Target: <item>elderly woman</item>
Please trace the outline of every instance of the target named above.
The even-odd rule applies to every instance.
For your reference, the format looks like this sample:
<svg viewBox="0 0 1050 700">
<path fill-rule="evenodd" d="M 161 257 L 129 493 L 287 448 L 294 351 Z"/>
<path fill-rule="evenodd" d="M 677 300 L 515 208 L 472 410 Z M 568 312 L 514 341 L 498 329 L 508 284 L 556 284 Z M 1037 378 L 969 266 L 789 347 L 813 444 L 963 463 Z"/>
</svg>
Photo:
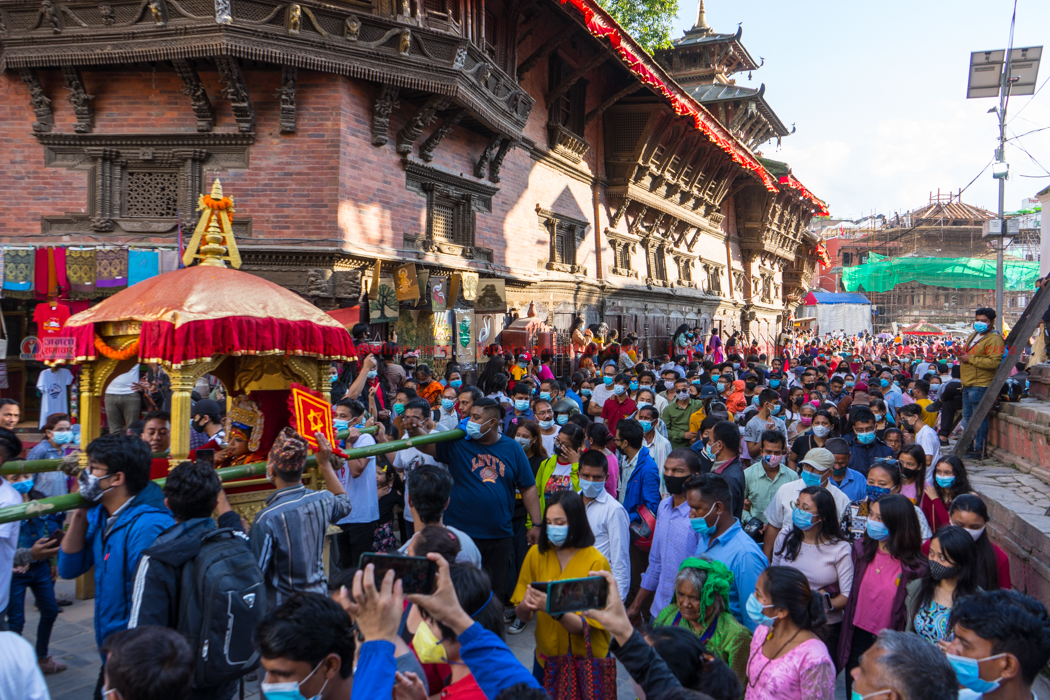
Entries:
<svg viewBox="0 0 1050 700">
<path fill-rule="evenodd" d="M 747 662 L 752 633 L 734 618 L 728 607 L 728 597 L 733 575 L 722 562 L 687 557 L 682 563 L 675 582 L 675 592 L 670 604 L 661 611 L 654 623 L 654 627 L 669 626 L 681 626 L 693 632 L 706 644 L 708 650 L 716 654 L 729 665 L 742 684 L 747 683 Z"/>
</svg>

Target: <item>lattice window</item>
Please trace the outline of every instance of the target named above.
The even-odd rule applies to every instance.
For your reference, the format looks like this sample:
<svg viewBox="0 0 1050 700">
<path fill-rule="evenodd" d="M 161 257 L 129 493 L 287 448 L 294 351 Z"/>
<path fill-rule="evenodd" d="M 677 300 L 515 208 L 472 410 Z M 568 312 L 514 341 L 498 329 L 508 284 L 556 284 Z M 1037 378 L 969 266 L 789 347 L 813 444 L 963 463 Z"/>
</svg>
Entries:
<svg viewBox="0 0 1050 700">
<path fill-rule="evenodd" d="M 455 207 L 451 203 L 438 200 L 436 200 L 431 209 L 430 213 L 432 232 L 432 237 L 436 240 L 446 241 L 452 243 L 458 242 L 457 240 L 455 223 L 456 217 Z"/>
<path fill-rule="evenodd" d="M 655 280 L 666 281 L 667 277 L 665 256 L 666 252 L 663 246 L 650 245 L 649 250 L 649 265 L 650 277 Z"/>
<path fill-rule="evenodd" d="M 552 211 L 537 206 L 537 211 L 540 226 L 545 229 L 550 237 L 550 254 L 547 269 L 573 273 L 579 273 L 584 270 L 577 264 L 577 247 L 583 239 L 589 222 L 557 214 Z"/>
<path fill-rule="evenodd" d="M 721 270 L 717 267 L 710 267 L 707 269 L 708 283 L 708 291 L 713 294 L 722 295 L 721 284 Z"/>
<path fill-rule="evenodd" d="M 615 254 L 616 260 L 616 266 L 618 269 L 626 271 L 631 269 L 631 263 L 630 244 L 623 242 L 617 245 Z"/>
<path fill-rule="evenodd" d="M 178 172 L 129 172 L 126 176 L 124 198 L 124 215 L 128 217 L 159 217 L 168 218 L 177 216 L 178 204 Z"/>
<path fill-rule="evenodd" d="M 618 153 L 631 153 L 635 150 L 648 122 L 650 115 L 646 112 L 639 112 L 620 115 L 611 126 L 614 130 L 611 139 L 611 150 Z"/>
<path fill-rule="evenodd" d="M 692 261 L 687 258 L 681 257 L 677 258 L 678 268 L 678 276 L 680 281 L 685 282 L 692 282 Z"/>
<path fill-rule="evenodd" d="M 553 258 L 554 262 L 571 265 L 575 264 L 576 253 L 575 240 L 575 232 L 562 223 L 555 226 L 555 238 L 553 248 Z"/>
<path fill-rule="evenodd" d="M 555 101 L 550 107 L 549 116 L 549 123 L 563 126 L 578 136 L 584 136 L 587 81 L 580 79 L 562 96 Z M 549 89 L 553 90 L 573 73 L 573 68 L 558 56 L 554 54 L 549 61 Z"/>
</svg>

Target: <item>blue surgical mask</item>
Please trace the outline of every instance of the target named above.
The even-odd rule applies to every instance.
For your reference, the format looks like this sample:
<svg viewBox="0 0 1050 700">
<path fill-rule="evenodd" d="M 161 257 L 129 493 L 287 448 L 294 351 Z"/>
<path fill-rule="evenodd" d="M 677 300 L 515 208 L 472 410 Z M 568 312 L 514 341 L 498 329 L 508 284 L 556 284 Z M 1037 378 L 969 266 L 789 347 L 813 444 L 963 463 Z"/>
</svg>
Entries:
<svg viewBox="0 0 1050 700">
<path fill-rule="evenodd" d="M 781 405 L 779 404 L 774 404 L 771 408 L 771 412 L 773 416 L 778 415 L 781 409 Z"/>
<path fill-rule="evenodd" d="M 473 421 L 468 420 L 465 427 L 465 431 L 470 439 L 479 439 L 482 433 L 482 425 Z"/>
<path fill-rule="evenodd" d="M 403 414 L 405 409 L 404 404 L 400 403 L 394 403 L 393 406 L 394 413 L 399 416 Z"/>
<path fill-rule="evenodd" d="M 518 411 L 525 412 L 529 407 L 529 399 L 518 399 L 514 401 L 514 408 Z"/>
<path fill-rule="evenodd" d="M 560 526 L 547 524 L 546 529 L 547 537 L 550 542 L 556 546 L 562 546 L 567 539 L 569 532 L 569 525 L 564 525 Z"/>
<path fill-rule="evenodd" d="M 882 497 L 889 494 L 891 490 L 888 488 L 871 485 L 866 485 L 866 496 L 869 501 L 876 502 Z"/>
<path fill-rule="evenodd" d="M 653 405 L 649 402 L 645 401 L 637 401 L 636 403 L 637 407 L 639 410 L 647 406 Z"/>
<path fill-rule="evenodd" d="M 935 480 L 937 485 L 943 488 L 951 487 L 954 483 L 956 478 L 954 475 L 948 476 L 935 475 Z"/>
<path fill-rule="evenodd" d="M 629 384 L 629 389 L 632 391 L 636 391 L 639 387 L 639 385 L 637 381 L 631 381 Z"/>
<path fill-rule="evenodd" d="M 733 364 L 733 368 L 735 369 L 739 369 L 741 365 L 740 364 L 739 362 L 734 362 Z"/>
<path fill-rule="evenodd" d="M 855 382 L 851 382 L 847 381 L 846 383 L 845 381 L 845 386 L 847 389 L 851 389 L 855 386 Z"/>
<path fill-rule="evenodd" d="M 588 498 L 594 499 L 598 497 L 605 487 L 604 482 L 597 482 L 580 479 L 579 484 L 582 494 Z M 551 531 L 548 527 L 548 533 Z"/>
<path fill-rule="evenodd" d="M 764 610 L 772 605 L 763 606 L 754 593 L 751 593 L 746 603 L 745 609 L 751 620 L 757 624 L 772 627 L 776 619 L 764 614 Z"/>
<path fill-rule="evenodd" d="M 751 402 L 753 406 L 758 406 L 759 404 L 759 395 L 754 395 Z"/>
<path fill-rule="evenodd" d="M 988 324 L 983 322 L 976 322 L 973 324 L 974 330 L 978 333 L 982 333 L 987 332 L 988 328 Z"/>
<path fill-rule="evenodd" d="M 451 380 L 449 383 L 450 386 L 454 388 L 460 388 L 462 385 L 462 380 L 458 379 L 454 380 Z"/>
<path fill-rule="evenodd" d="M 560 414 L 555 417 L 557 424 L 563 426 L 568 423 L 569 415 L 567 414 Z"/>
<path fill-rule="evenodd" d="M 872 432 L 856 433 L 857 440 L 862 444 L 867 445 L 873 443 L 875 440 L 875 431 L 870 431 Z"/>
<path fill-rule="evenodd" d="M 874 692 L 867 695 L 862 695 L 854 689 L 851 693 L 851 700 L 870 700 L 879 696 L 893 692 L 889 689 Z M 964 700 L 963 696 L 960 693 L 959 700 Z"/>
<path fill-rule="evenodd" d="M 455 404 L 455 399 L 442 398 L 441 401 L 441 405 L 446 411 L 450 411 L 454 408 Z"/>
<path fill-rule="evenodd" d="M 34 485 L 34 479 L 29 479 L 18 482 L 13 482 L 12 485 L 19 493 L 24 495 L 29 493 L 32 489 Z"/>
<path fill-rule="evenodd" d="M 706 521 L 706 517 L 713 513 L 714 503 L 712 507 L 704 517 L 690 518 L 690 523 L 694 531 L 698 533 L 702 538 L 706 538 L 713 534 L 716 529 L 717 525 L 709 525 Z"/>
<path fill-rule="evenodd" d="M 551 397 L 551 393 L 549 392 L 540 392 L 539 396 L 542 400 L 549 401 L 550 401 Z"/>
<path fill-rule="evenodd" d="M 717 392 L 720 394 L 725 392 L 726 386 L 723 382 L 718 382 L 716 386 Z"/>
<path fill-rule="evenodd" d="M 627 388 L 620 384 L 618 384 L 613 387 L 613 391 L 614 395 L 619 396 L 623 395 Z"/>
<path fill-rule="evenodd" d="M 890 383 L 888 380 L 884 379 L 880 379 L 880 386 L 884 388 L 888 387 Z"/>
<path fill-rule="evenodd" d="M 998 689 L 1001 680 L 989 681 L 981 679 L 980 674 L 979 663 L 1007 655 L 1003 654 L 977 659 L 947 654 L 947 659 L 952 667 L 960 684 L 970 690 L 980 693 L 988 693 Z"/>
<path fill-rule="evenodd" d="M 820 486 L 823 479 L 823 476 L 809 471 L 804 468 L 801 472 L 801 478 L 807 487 Z"/>
<path fill-rule="evenodd" d="M 643 432 L 647 433 L 651 431 L 653 426 L 651 421 L 645 420 L 640 420 L 639 422 L 642 428 L 643 428 Z"/>
<path fill-rule="evenodd" d="M 73 435 L 72 431 L 54 431 L 53 434 L 53 439 L 56 444 L 67 444 L 73 441 Z"/>
<path fill-rule="evenodd" d="M 877 541 L 885 541 L 890 535 L 888 527 L 884 523 L 868 519 L 866 522 L 866 531 L 869 537 Z"/>
<path fill-rule="evenodd" d="M 544 430 L 550 430 L 554 425 L 554 420 L 553 419 L 549 420 L 541 420 L 537 421 L 540 428 Z"/>
<path fill-rule="evenodd" d="M 581 389 L 580 393 L 582 397 L 589 398 L 592 394 L 592 390 L 588 389 Z"/>
<path fill-rule="evenodd" d="M 612 386 L 612 385 L 614 381 L 614 377 L 608 376 L 603 376 L 603 382 L 606 387 Z"/>
<path fill-rule="evenodd" d="M 378 373 L 377 370 L 371 370 L 367 372 L 367 377 L 368 379 L 372 379 L 376 378 Z"/>
<path fill-rule="evenodd" d="M 779 388 L 781 384 L 780 380 L 774 379 L 770 379 L 769 384 L 770 388 L 775 389 Z"/>
<path fill-rule="evenodd" d="M 260 683 L 260 689 L 263 696 L 268 700 L 320 700 L 328 681 L 326 680 L 319 693 L 307 699 L 301 694 L 300 689 L 301 685 L 311 678 L 321 666 L 322 660 L 303 681 L 297 682 L 293 681 L 280 683 Z"/>
<path fill-rule="evenodd" d="M 522 369 L 526 369 L 527 367 L 527 363 L 525 362 L 518 362 L 518 367 Z"/>
<path fill-rule="evenodd" d="M 813 514 L 806 511 L 802 510 L 796 506 L 793 510 L 792 515 L 792 521 L 795 526 L 801 530 L 806 530 L 813 526 Z"/>
<path fill-rule="evenodd" d="M 333 427 L 337 433 L 339 432 L 346 431 L 349 427 L 349 421 L 342 419 L 333 419 Z"/>
</svg>

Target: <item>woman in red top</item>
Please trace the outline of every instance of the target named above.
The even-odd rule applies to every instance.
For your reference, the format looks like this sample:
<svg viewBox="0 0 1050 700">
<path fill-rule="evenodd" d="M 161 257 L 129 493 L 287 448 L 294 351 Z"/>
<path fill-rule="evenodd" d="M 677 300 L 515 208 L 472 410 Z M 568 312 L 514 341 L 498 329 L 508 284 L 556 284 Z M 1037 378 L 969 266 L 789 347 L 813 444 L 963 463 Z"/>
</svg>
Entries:
<svg viewBox="0 0 1050 700">
<path fill-rule="evenodd" d="M 952 524 L 949 515 L 949 508 L 957 496 L 972 492 L 963 462 L 955 455 L 941 456 L 934 468 L 934 483 L 925 485 L 925 496 L 921 508 L 933 533 L 941 527 Z"/>
<path fill-rule="evenodd" d="M 989 517 L 986 506 L 982 499 L 974 494 L 960 494 L 950 505 L 950 516 L 951 524 L 963 527 L 976 541 L 978 557 L 977 585 L 987 592 L 998 588 L 1007 589 L 1012 588 L 1009 557 L 1004 551 L 991 542 L 986 530 Z M 924 553 L 928 552 L 929 543 L 925 543 Z"/>
</svg>

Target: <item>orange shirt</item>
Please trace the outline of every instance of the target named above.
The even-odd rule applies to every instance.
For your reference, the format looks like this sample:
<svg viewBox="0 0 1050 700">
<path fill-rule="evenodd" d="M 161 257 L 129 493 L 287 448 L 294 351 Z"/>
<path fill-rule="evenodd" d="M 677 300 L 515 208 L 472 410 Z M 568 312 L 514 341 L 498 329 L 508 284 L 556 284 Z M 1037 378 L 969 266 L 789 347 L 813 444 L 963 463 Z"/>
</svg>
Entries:
<svg viewBox="0 0 1050 700">
<path fill-rule="evenodd" d="M 436 407 L 439 405 L 441 396 L 444 388 L 439 382 L 432 380 L 427 386 L 423 387 L 421 386 L 418 391 L 419 396 L 429 401 L 432 407 Z"/>
</svg>

